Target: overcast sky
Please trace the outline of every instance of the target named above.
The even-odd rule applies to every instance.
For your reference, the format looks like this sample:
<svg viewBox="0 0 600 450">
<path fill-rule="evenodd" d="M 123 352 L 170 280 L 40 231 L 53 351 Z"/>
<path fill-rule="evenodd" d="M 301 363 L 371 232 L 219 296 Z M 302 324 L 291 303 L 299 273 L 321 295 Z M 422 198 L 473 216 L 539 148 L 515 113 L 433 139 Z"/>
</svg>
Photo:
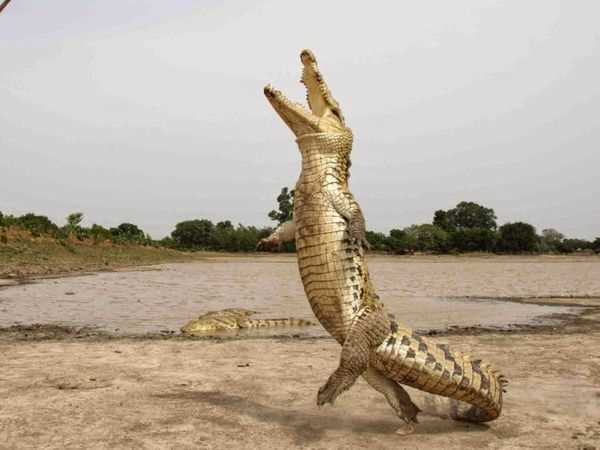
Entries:
<svg viewBox="0 0 600 450">
<path fill-rule="evenodd" d="M 495 208 L 500 223 L 527 220 L 541 230 L 552 226 L 570 236 L 593 238 L 600 235 L 600 1 L 516 1 L 398 1 L 392 2 L 125 0 L 13 0 L 0 16 L 0 212 L 20 214 L 32 211 L 47 215 L 62 225 L 68 212 L 84 211 L 87 225 L 97 222 L 111 227 L 125 221 L 136 223 L 157 238 L 169 234 L 176 222 L 199 217 L 267 226 L 280 187 L 294 185 L 299 172 L 299 155 L 291 133 L 263 98 L 262 87 L 270 82 L 294 99 L 304 100 L 298 52 L 305 47 L 314 50 L 322 70 L 355 135 L 351 188 L 364 209 L 369 228 L 381 231 L 431 221 L 434 210 L 451 208 L 464 199 Z"/>
</svg>

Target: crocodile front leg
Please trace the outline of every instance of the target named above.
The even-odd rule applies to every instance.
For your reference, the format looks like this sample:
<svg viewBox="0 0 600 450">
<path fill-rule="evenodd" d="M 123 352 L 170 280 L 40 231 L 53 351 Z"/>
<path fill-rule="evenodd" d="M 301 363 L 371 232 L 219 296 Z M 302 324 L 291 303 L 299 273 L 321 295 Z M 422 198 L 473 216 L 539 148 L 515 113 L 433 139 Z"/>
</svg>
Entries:
<svg viewBox="0 0 600 450">
<path fill-rule="evenodd" d="M 283 223 L 277 227 L 273 233 L 272 233 L 266 238 L 261 239 L 257 245 L 256 250 L 259 250 L 275 248 L 281 249 L 281 245 L 286 242 L 292 242 L 295 238 L 295 233 L 296 227 L 293 219 Z"/>
<path fill-rule="evenodd" d="M 366 224 L 364 216 L 360 207 L 350 192 L 341 190 L 332 191 L 328 192 L 329 199 L 337 212 L 348 221 L 348 233 L 352 239 L 368 248 L 369 246 L 368 242 L 366 239 Z"/>
<path fill-rule="evenodd" d="M 339 395 L 350 388 L 356 381 L 358 377 L 364 374 L 368 369 L 371 352 L 382 343 L 389 332 L 389 321 L 387 316 L 381 308 L 375 308 L 367 307 L 357 314 L 343 344 L 339 366 L 319 390 L 317 398 L 317 405 L 321 406 L 327 403 L 333 404 Z"/>
</svg>

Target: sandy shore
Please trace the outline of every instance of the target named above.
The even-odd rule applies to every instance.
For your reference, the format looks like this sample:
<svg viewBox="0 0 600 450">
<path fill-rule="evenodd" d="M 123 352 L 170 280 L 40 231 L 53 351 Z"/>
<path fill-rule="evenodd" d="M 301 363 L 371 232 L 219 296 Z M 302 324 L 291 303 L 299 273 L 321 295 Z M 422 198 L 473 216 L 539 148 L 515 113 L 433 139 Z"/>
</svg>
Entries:
<svg viewBox="0 0 600 450">
<path fill-rule="evenodd" d="M 270 448 L 343 449 L 351 448 L 438 449 L 600 449 L 600 304 L 595 267 L 588 262 L 567 273 L 555 264 L 541 272 L 519 259 L 513 268 L 508 260 L 464 268 L 475 263 L 459 260 L 459 266 L 437 261 L 426 263 L 431 282 L 422 274 L 422 288 L 452 296 L 458 288 L 451 282 L 445 290 L 440 279 L 442 273 L 463 280 L 462 296 L 477 293 L 496 295 L 548 294 L 553 298 L 529 299 L 525 301 L 566 305 L 588 305 L 585 314 L 565 321 L 561 327 L 532 327 L 500 333 L 488 330 L 462 329 L 430 337 L 438 343 L 447 342 L 456 350 L 469 352 L 501 368 L 510 380 L 502 417 L 487 425 L 468 424 L 423 414 L 415 435 L 403 436 L 394 433 L 400 424 L 384 400 L 362 381 L 341 397 L 335 407 L 317 408 L 315 404 L 316 391 L 336 365 L 340 349 L 332 339 L 295 339 L 191 340 L 153 336 L 128 338 L 52 329 L 2 331 L 0 335 L 0 449 L 42 448 L 63 449 L 145 449 L 164 448 L 193 449 Z M 495 271 L 514 281 L 500 291 L 491 287 L 483 274 Z M 425 269 L 405 267 L 408 272 L 420 273 Z M 415 401 L 422 404 L 422 394 L 414 393 Z"/>
<path fill-rule="evenodd" d="M 457 349 L 472 352 L 502 368 L 511 381 L 502 417 L 489 425 L 474 425 L 423 415 L 416 433 L 407 437 L 394 434 L 399 424 L 383 399 L 362 382 L 341 397 L 336 406 L 319 409 L 315 406 L 316 390 L 337 363 L 338 346 L 332 340 L 251 340 L 222 342 L 118 340 L 107 342 L 49 342 L 0 344 L 2 367 L 0 374 L 0 449 L 30 448 L 180 448 L 298 448 L 322 449 L 361 448 L 453 449 L 474 448 L 591 449 L 600 445 L 600 330 L 586 333 L 556 334 L 454 336 L 433 339 L 448 342 Z"/>
</svg>

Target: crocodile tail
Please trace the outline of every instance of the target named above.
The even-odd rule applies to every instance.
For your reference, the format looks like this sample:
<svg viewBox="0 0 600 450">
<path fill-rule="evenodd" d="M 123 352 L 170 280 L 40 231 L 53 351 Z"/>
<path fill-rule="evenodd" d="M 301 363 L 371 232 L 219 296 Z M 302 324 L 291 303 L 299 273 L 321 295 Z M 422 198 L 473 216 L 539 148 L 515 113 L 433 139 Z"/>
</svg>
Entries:
<svg viewBox="0 0 600 450">
<path fill-rule="evenodd" d="M 423 391 L 461 401 L 452 403 L 450 414 L 455 419 L 476 422 L 486 422 L 496 419 L 501 413 L 504 389 L 507 383 L 506 378 L 481 360 L 474 360 L 468 355 L 450 351 L 447 345 L 434 343 L 408 329 L 400 329 L 396 323 L 392 323 L 392 332 L 376 350 L 376 363 L 385 374 L 399 383 L 413 387 Z M 462 407 L 461 402 L 468 403 L 471 407 Z"/>
<path fill-rule="evenodd" d="M 263 328 L 293 326 L 310 326 L 315 324 L 308 320 L 303 319 L 289 318 L 276 318 L 274 319 L 250 319 L 240 322 L 240 328 Z"/>
</svg>

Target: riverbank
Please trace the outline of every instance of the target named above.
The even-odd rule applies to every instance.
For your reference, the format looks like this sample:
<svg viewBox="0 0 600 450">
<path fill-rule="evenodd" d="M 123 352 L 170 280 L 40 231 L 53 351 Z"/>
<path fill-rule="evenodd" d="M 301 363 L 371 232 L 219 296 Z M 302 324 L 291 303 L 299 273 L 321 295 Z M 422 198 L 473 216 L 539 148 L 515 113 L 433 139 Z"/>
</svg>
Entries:
<svg viewBox="0 0 600 450">
<path fill-rule="evenodd" d="M 0 242 L 0 286 L 7 284 L 6 280 L 20 280 L 82 273 L 114 271 L 120 269 L 176 262 L 186 262 L 202 260 L 209 258 L 239 258 L 278 257 L 295 259 L 295 254 L 249 253 L 234 253 L 199 251 L 195 252 L 184 252 L 164 247 L 127 244 L 119 245 L 108 241 L 96 243 L 92 240 L 64 239 L 57 239 L 47 236 L 34 237 L 29 232 L 12 230 L 5 234 L 6 242 Z M 373 253 L 368 257 L 398 261 L 425 261 L 433 262 L 470 261 L 495 262 L 502 261 L 525 262 L 529 261 L 560 262 L 569 262 L 600 261 L 600 255 L 586 254 L 556 255 L 498 255 L 487 253 L 469 253 L 457 255 L 432 255 L 426 254 L 404 255 L 389 255 Z"/>
<path fill-rule="evenodd" d="M 567 334 L 490 334 L 475 336 L 432 337 L 435 342 L 448 342 L 454 349 L 472 353 L 502 369 L 510 381 L 502 415 L 497 421 L 482 425 L 463 423 L 422 414 L 416 433 L 407 437 L 394 434 L 400 423 L 382 398 L 361 381 L 339 399 L 335 406 L 318 409 L 315 404 L 316 391 L 336 365 L 340 347 L 332 340 L 240 340 L 224 342 L 122 339 L 99 342 L 56 341 L 0 343 L 3 365 L 0 375 L 0 449 L 40 448 L 181 448 L 228 449 L 239 446 L 268 449 L 295 448 L 318 449 L 366 448 L 425 449 L 521 449 L 595 449 L 600 441 L 600 332 Z M 417 404 L 424 404 L 419 393 L 413 395 Z"/>
<path fill-rule="evenodd" d="M 192 260 L 193 255 L 166 248 L 137 245 L 118 245 L 108 242 L 95 243 L 91 240 L 81 241 L 74 239 L 67 239 L 61 240 L 45 236 L 35 237 L 25 232 L 13 232 L 5 243 L 0 243 L 0 278 L 16 279 L 86 272 L 108 271 L 120 268 L 188 260 Z"/>
</svg>

